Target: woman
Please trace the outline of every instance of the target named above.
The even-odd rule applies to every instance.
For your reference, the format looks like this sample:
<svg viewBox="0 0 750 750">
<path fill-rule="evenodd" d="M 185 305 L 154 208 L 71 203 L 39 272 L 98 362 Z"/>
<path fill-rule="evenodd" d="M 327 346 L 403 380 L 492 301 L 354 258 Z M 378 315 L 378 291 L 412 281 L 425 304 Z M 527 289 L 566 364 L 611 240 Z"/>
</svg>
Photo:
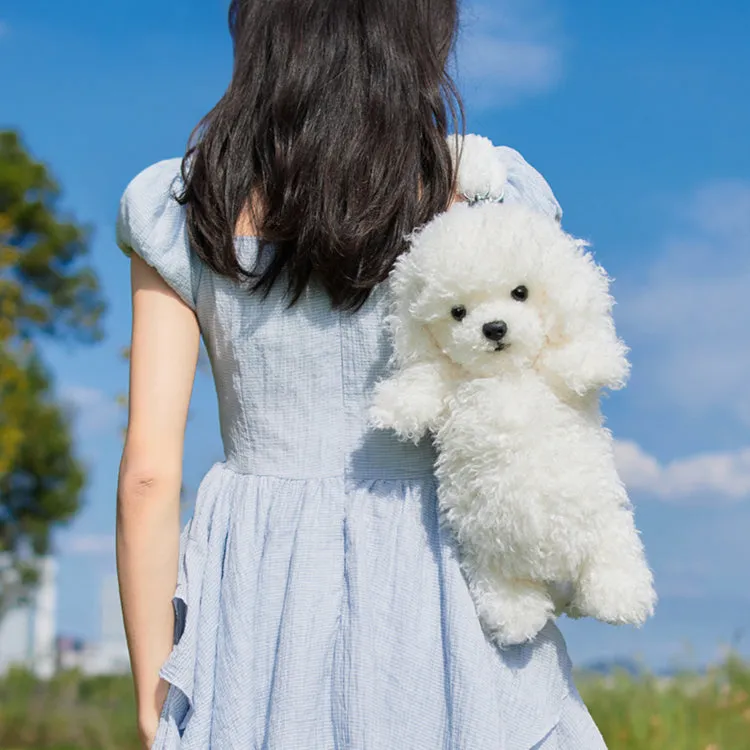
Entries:
<svg viewBox="0 0 750 750">
<path fill-rule="evenodd" d="M 445 138 L 463 111 L 446 69 L 459 25 L 456 0 L 234 0 L 229 14 L 236 61 L 229 90 L 197 130 L 185 158 L 157 163 L 134 178 L 122 199 L 117 242 L 132 258 L 133 316 L 130 412 L 118 492 L 118 566 L 143 748 L 313 750 L 466 750 L 605 747 L 570 678 L 570 663 L 560 633 L 552 623 L 532 643 L 501 652 L 485 637 L 459 567 L 457 546 L 438 522 L 431 444 L 407 445 L 366 426 L 372 384 L 385 373 L 389 352 L 383 317 L 387 308 L 383 281 L 405 244 L 404 236 L 457 199 L 456 180 Z M 182 441 L 201 334 L 207 347 L 216 383 L 226 460 L 213 465 L 200 486 L 194 516 L 179 538 Z M 522 200 L 552 214 L 560 209 L 544 179 L 510 148 L 496 149 L 510 173 L 506 200 Z"/>
</svg>

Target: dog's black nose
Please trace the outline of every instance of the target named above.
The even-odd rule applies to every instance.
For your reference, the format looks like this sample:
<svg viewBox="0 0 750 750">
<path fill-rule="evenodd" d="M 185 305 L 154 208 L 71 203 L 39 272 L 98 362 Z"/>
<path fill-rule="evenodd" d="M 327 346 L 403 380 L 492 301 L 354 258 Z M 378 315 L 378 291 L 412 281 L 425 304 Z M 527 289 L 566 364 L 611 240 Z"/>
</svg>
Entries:
<svg viewBox="0 0 750 750">
<path fill-rule="evenodd" d="M 503 339 L 506 334 L 508 329 L 507 324 L 503 321 L 493 321 L 484 324 L 482 329 L 485 337 L 489 340 L 497 342 Z"/>
</svg>

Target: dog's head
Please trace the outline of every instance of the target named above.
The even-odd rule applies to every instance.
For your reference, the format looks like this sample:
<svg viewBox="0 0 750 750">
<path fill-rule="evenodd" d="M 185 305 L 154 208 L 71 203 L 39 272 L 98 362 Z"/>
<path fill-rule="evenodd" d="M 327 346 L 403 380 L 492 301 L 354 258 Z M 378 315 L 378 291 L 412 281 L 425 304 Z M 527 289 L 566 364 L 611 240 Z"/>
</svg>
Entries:
<svg viewBox="0 0 750 750">
<path fill-rule="evenodd" d="M 627 374 L 626 347 L 616 338 L 611 312 L 613 302 L 609 292 L 609 279 L 585 248 L 585 244 L 565 233 L 556 221 L 517 204 L 490 203 L 474 206 L 458 203 L 411 236 L 411 250 L 399 258 L 390 279 L 395 303 L 390 321 L 394 334 L 396 357 L 402 364 L 446 357 L 474 377 L 494 376 L 533 367 L 580 394 L 597 386 L 621 387 Z"/>
</svg>

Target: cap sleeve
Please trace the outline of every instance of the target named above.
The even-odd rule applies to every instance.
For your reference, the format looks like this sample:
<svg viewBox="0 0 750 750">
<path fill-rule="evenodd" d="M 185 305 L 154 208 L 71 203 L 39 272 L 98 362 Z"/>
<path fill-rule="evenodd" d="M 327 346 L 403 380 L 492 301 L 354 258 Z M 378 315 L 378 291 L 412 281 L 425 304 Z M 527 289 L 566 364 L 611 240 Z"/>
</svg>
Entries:
<svg viewBox="0 0 750 750">
<path fill-rule="evenodd" d="M 523 158 L 519 152 L 507 146 L 497 146 L 496 151 L 507 171 L 507 177 L 504 198 L 507 202 L 520 202 L 559 221 L 562 219 L 562 209 L 545 178 Z"/>
<path fill-rule="evenodd" d="M 116 241 L 120 249 L 127 255 L 134 252 L 157 271 L 167 284 L 194 310 L 201 268 L 200 260 L 191 249 L 187 232 L 185 207 L 179 204 L 175 197 L 182 188 L 181 167 L 182 158 L 176 158 L 159 162 L 145 169 L 130 182 L 121 198 L 116 226 Z"/>
</svg>

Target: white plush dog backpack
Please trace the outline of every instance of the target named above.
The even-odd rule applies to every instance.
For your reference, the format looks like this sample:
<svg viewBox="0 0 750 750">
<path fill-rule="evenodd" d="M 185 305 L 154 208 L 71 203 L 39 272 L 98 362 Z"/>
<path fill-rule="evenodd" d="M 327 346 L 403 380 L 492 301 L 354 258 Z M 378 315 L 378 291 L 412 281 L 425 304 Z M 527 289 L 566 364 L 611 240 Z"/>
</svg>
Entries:
<svg viewBox="0 0 750 750">
<path fill-rule="evenodd" d="M 608 276 L 586 250 L 586 244 L 565 233 L 557 221 L 521 205 L 502 202 L 506 174 L 490 141 L 476 136 L 465 137 L 458 182 L 469 203 L 457 203 L 412 235 L 410 250 L 399 258 L 389 280 L 394 305 L 388 320 L 394 343 L 393 375 L 377 385 L 370 418 L 376 427 L 393 429 L 401 438 L 417 441 L 430 431 L 438 449 L 436 471 L 441 522 L 448 525 L 458 540 L 463 570 L 485 631 L 501 646 L 529 641 L 556 615 L 591 616 L 607 622 L 641 624 L 652 614 L 656 599 L 652 579 L 626 491 L 615 467 L 612 436 L 603 423 L 599 401 L 602 388 L 622 388 L 628 376 L 627 350 L 614 330 Z"/>
</svg>

